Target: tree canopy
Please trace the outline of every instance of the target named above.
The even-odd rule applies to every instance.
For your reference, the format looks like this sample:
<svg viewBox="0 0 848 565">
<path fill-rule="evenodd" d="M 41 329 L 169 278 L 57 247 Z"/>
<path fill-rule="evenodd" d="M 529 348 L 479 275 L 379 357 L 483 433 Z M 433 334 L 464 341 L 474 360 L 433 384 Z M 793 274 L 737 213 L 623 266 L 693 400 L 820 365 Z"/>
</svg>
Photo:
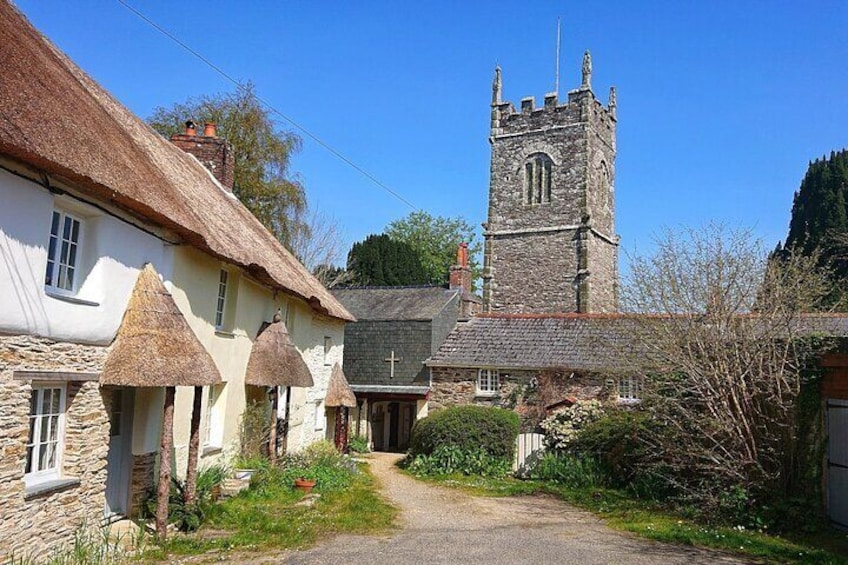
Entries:
<svg viewBox="0 0 848 565">
<path fill-rule="evenodd" d="M 391 239 L 408 244 L 417 254 L 426 274 L 426 283 L 445 286 L 449 281 L 449 269 L 456 262 L 457 246 L 464 241 L 469 244 L 469 263 L 475 280 L 479 275 L 479 264 L 476 258 L 482 250 L 482 246 L 471 225 L 463 217 L 452 218 L 432 215 L 423 211 L 416 211 L 404 218 L 391 222 L 384 231 Z"/>
<path fill-rule="evenodd" d="M 290 170 L 290 158 L 301 146 L 301 138 L 295 134 L 279 128 L 268 111 L 261 105 L 254 95 L 254 86 L 249 83 L 234 93 L 205 95 L 167 106 L 157 107 L 147 121 L 157 131 L 166 137 L 183 132 L 187 119 L 199 123 L 212 122 L 217 124 L 219 134 L 232 144 L 235 158 L 233 192 L 256 217 L 286 246 L 290 248 L 292 239 L 299 230 L 308 229 L 302 220 L 306 205 L 306 198 L 302 184 Z"/>
<path fill-rule="evenodd" d="M 798 191 L 795 193 L 788 235 L 784 249 L 793 250 L 809 255 L 815 252 L 819 252 L 821 264 L 831 267 L 836 282 L 841 282 L 841 287 L 845 289 L 845 283 L 848 279 L 848 149 L 838 152 L 831 152 L 829 158 L 818 159 L 810 164 Z M 832 301 L 838 300 L 839 296 L 834 296 Z"/>
<path fill-rule="evenodd" d="M 428 283 L 427 274 L 422 265 L 417 252 L 408 244 L 395 240 L 384 234 L 371 234 L 363 241 L 355 243 L 348 254 L 347 269 L 350 278 L 347 282 L 356 285 L 383 286 L 394 286 L 424 284 Z"/>
</svg>

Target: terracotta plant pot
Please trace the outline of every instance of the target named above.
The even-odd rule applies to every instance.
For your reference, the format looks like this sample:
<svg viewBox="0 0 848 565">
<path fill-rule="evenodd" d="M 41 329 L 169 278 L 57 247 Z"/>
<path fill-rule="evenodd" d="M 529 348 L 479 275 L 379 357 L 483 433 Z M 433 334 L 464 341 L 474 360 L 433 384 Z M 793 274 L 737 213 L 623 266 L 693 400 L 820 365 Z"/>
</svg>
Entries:
<svg viewBox="0 0 848 565">
<path fill-rule="evenodd" d="M 316 480 L 301 478 L 295 479 L 295 487 L 305 493 L 310 493 L 316 484 Z"/>
</svg>

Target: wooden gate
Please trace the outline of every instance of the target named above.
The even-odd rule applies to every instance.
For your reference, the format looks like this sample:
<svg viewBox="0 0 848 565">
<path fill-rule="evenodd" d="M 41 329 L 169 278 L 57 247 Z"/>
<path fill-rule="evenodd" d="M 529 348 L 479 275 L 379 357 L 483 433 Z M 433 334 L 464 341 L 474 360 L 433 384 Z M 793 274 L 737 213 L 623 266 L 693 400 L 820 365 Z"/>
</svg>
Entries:
<svg viewBox="0 0 848 565">
<path fill-rule="evenodd" d="M 826 413 L 828 440 L 827 459 L 827 506 L 830 519 L 841 526 L 848 527 L 848 400 L 828 399 L 826 403 Z"/>
<path fill-rule="evenodd" d="M 541 455 L 545 448 L 544 443 L 544 435 L 537 433 L 524 433 L 518 435 L 516 442 L 516 454 L 513 465 L 513 472 L 523 471 L 527 469 L 528 463 L 532 464 L 533 461 Z"/>
</svg>

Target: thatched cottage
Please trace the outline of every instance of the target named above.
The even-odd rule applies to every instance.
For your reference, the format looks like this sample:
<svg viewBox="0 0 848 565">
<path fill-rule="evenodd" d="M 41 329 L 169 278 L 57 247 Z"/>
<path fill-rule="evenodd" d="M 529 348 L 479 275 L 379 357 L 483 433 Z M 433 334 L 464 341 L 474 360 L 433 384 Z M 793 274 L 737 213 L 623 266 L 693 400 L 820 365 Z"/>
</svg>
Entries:
<svg viewBox="0 0 848 565">
<path fill-rule="evenodd" d="M 173 398 L 174 470 L 185 473 L 192 413 L 200 415 L 200 465 L 228 456 L 238 447 L 238 419 L 250 397 L 266 403 L 284 383 L 279 412 L 287 418 L 286 444 L 294 450 L 327 434 L 324 401 L 333 365 L 342 361 L 344 323 L 354 318 L 232 195 L 226 159 L 232 155 L 211 126 L 200 135 L 191 127 L 173 143 L 160 137 L 105 91 L 37 31 L 5 0 L 0 1 L 0 230 L 0 482 L 0 554 L 40 554 L 72 538 L 77 527 L 131 514 L 153 482 L 166 403 Z M 315 386 L 305 388 L 288 370 L 292 365 L 261 358 L 273 345 L 253 353 L 258 333 L 278 313 L 288 331 L 268 334 L 295 349 Z M 286 373 L 266 382 L 267 372 L 245 380 L 252 353 L 261 367 Z"/>
</svg>

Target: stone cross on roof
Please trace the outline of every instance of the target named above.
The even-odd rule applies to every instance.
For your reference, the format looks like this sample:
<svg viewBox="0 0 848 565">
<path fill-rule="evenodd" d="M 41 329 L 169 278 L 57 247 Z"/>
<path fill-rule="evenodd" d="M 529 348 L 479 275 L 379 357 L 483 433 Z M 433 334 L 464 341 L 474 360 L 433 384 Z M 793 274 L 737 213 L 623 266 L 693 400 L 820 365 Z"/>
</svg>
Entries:
<svg viewBox="0 0 848 565">
<path fill-rule="evenodd" d="M 395 353 L 392 349 L 390 357 L 384 359 L 384 361 L 390 363 L 390 378 L 393 379 L 395 370 L 395 363 L 400 362 L 402 359 L 395 356 Z"/>
</svg>

